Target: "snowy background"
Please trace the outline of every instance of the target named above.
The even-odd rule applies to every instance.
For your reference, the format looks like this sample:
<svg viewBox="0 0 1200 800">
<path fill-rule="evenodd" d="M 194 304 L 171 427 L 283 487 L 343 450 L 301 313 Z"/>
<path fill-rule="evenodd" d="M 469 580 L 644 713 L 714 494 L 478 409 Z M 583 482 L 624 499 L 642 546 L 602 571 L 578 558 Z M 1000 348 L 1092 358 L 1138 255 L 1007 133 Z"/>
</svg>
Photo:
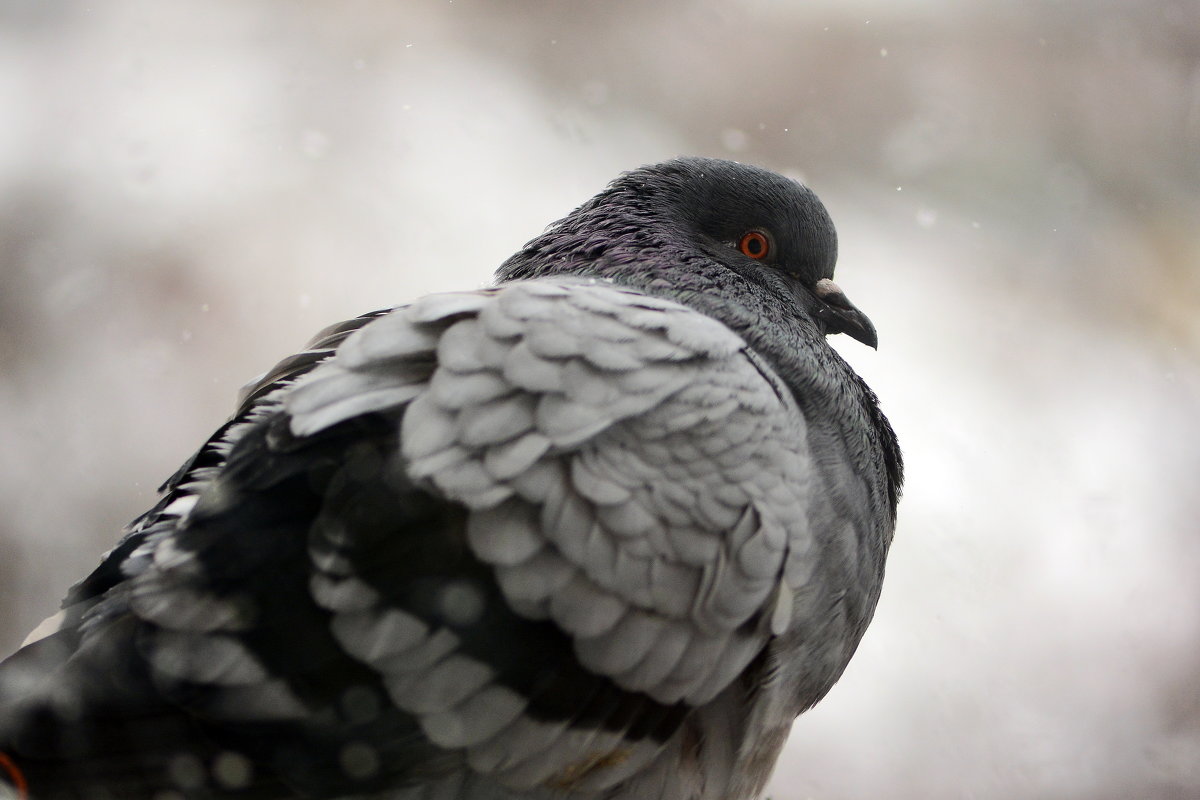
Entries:
<svg viewBox="0 0 1200 800">
<path fill-rule="evenodd" d="M 849 671 L 825 702 L 800 720 L 772 785 L 773 798 L 1200 798 L 1200 3 L 1191 2 L 705 2 L 270 2 L 0 1 L 0 650 L 10 651 L 153 498 L 153 490 L 231 410 L 237 388 L 330 322 L 436 290 L 481 286 L 505 256 L 624 169 L 679 154 L 720 155 L 802 176 L 824 199 L 841 231 L 839 282 L 881 331 L 877 354 L 847 339 L 836 343 L 880 394 L 908 455 L 909 479 L 880 612 Z"/>
</svg>

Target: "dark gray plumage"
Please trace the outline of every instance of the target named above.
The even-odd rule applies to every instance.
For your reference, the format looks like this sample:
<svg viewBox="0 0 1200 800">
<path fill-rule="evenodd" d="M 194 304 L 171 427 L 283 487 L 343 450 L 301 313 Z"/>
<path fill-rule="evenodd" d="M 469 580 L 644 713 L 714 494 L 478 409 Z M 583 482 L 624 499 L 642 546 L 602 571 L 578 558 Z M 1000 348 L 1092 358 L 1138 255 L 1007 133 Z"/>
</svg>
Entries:
<svg viewBox="0 0 1200 800">
<path fill-rule="evenodd" d="M 30 797 L 284 797 L 713 799 L 752 798 L 761 791 L 795 716 L 822 698 L 844 669 L 875 611 L 903 473 L 896 439 L 871 392 L 824 340 L 842 331 L 874 347 L 875 329 L 832 282 L 837 238 L 825 208 L 807 187 L 762 169 L 717 160 L 681 159 L 629 172 L 505 262 L 490 290 L 433 296 L 332 327 L 253 386 L 237 412 L 163 488 L 163 496 L 24 647 L 0 666 L 0 783 L 28 784 Z"/>
</svg>

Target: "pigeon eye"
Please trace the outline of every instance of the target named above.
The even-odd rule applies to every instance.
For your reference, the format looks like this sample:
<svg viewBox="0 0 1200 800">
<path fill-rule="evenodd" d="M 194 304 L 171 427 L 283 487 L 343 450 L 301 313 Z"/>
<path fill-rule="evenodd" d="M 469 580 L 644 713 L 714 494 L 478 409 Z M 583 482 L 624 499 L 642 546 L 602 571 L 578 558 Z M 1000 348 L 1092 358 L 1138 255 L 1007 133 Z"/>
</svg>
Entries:
<svg viewBox="0 0 1200 800">
<path fill-rule="evenodd" d="M 757 230 L 751 230 L 742 235 L 738 245 L 739 250 L 745 255 L 756 260 L 763 260 L 770 254 L 771 248 L 770 240 L 765 232 Z"/>
</svg>

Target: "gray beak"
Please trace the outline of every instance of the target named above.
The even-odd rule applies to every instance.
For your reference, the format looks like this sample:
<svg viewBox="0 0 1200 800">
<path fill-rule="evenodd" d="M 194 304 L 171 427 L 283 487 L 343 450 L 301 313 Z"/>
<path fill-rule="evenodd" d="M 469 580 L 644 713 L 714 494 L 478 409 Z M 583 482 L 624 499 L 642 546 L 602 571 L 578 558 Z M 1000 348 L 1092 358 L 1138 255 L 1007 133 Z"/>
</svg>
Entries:
<svg viewBox="0 0 1200 800">
<path fill-rule="evenodd" d="M 816 315 L 825 328 L 826 334 L 844 333 L 870 347 L 877 349 L 878 339 L 875 327 L 867 316 L 853 305 L 839 287 L 829 278 L 818 280 L 813 289 L 814 293 L 821 303 Z"/>
</svg>

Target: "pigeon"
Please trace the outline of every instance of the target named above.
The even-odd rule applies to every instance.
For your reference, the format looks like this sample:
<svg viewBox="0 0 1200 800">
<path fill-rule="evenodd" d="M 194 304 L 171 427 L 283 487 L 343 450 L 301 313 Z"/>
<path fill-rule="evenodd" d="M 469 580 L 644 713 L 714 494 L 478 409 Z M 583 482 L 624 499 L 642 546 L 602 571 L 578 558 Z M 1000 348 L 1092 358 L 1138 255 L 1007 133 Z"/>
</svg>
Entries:
<svg viewBox="0 0 1200 800">
<path fill-rule="evenodd" d="M 744 800 L 760 796 L 795 718 L 824 697 L 848 665 L 877 605 L 902 482 L 902 453 L 874 393 L 826 341 L 839 332 L 875 348 L 876 328 L 832 281 L 838 243 L 830 216 L 810 188 L 769 170 L 718 159 L 681 158 L 629 171 L 503 262 L 487 289 L 434 295 L 332 326 L 246 389 L 236 413 L 161 487 L 161 497 L 0 669 L 0 793 L 35 799 L 370 798 L 394 800 Z"/>
</svg>

